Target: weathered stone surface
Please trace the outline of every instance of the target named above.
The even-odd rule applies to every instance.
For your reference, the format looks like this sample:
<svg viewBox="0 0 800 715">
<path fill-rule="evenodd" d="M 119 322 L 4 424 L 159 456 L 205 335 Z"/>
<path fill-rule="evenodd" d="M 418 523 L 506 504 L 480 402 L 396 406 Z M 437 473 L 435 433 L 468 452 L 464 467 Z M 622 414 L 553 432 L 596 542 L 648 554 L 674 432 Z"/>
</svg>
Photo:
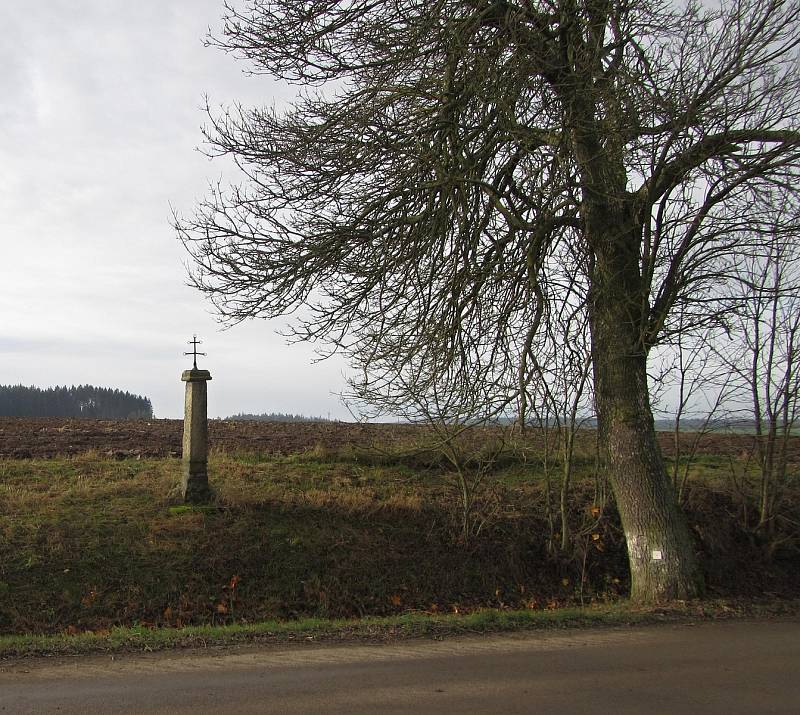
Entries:
<svg viewBox="0 0 800 715">
<path fill-rule="evenodd" d="M 207 398 L 207 381 L 212 379 L 208 370 L 191 369 L 183 372 L 181 379 L 186 382 L 183 445 L 183 466 L 182 491 L 185 502 L 196 503 L 207 501 L 212 494 L 208 482 L 207 463 L 208 445 Z"/>
</svg>

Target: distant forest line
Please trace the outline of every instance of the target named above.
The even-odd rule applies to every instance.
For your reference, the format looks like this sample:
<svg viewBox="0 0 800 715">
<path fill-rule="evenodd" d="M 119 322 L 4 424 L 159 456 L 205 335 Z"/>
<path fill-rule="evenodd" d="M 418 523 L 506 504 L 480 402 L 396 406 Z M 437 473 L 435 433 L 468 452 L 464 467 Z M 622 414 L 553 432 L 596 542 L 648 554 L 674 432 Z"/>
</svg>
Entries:
<svg viewBox="0 0 800 715">
<path fill-rule="evenodd" d="M 129 393 L 118 389 L 97 387 L 89 385 L 54 387 L 42 389 L 34 386 L 12 385 L 0 385 L 0 417 L 76 417 L 114 419 L 149 419 L 153 417 L 152 405 L 149 398 Z"/>
<path fill-rule="evenodd" d="M 286 413 L 263 413 L 259 414 L 243 413 L 238 414 L 225 417 L 225 421 L 247 421 L 270 422 L 330 422 L 331 420 L 326 418 Z"/>
</svg>

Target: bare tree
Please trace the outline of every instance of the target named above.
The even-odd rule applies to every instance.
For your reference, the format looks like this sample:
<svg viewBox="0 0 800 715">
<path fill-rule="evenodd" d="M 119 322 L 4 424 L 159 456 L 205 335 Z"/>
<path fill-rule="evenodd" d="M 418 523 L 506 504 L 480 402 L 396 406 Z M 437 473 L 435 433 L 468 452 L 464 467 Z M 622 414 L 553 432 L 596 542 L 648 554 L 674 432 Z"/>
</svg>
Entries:
<svg viewBox="0 0 800 715">
<path fill-rule="evenodd" d="M 465 546 L 478 536 L 494 514 L 497 504 L 488 482 L 497 460 L 504 452 L 514 427 L 504 419 L 509 401 L 483 380 L 483 373 L 478 373 L 471 382 L 465 374 L 459 382 L 449 380 L 447 375 L 421 375 L 417 372 L 399 375 L 394 390 L 386 392 L 374 386 L 367 376 L 350 380 L 351 392 L 344 397 L 365 419 L 388 415 L 400 417 L 407 422 L 422 423 L 427 427 L 413 447 L 413 452 L 427 452 L 443 457 L 449 469 L 445 474 L 445 481 L 455 494 L 458 511 L 456 520 L 458 539 Z"/>
<path fill-rule="evenodd" d="M 628 545 L 633 599 L 649 601 L 696 596 L 703 587 L 686 519 L 678 507 L 655 437 L 647 380 L 648 352 L 675 329 L 670 317 L 678 304 L 694 328 L 719 320 L 719 287 L 730 280 L 737 255 L 758 252 L 772 185 L 798 186 L 800 83 L 796 53 L 800 39 L 798 7 L 794 0 L 726 0 L 707 8 L 693 1 L 683 6 L 643 0 L 274 0 L 229 7 L 219 46 L 248 62 L 251 70 L 306 87 L 287 111 L 237 106 L 209 116 L 208 152 L 233 156 L 246 178 L 240 186 L 213 186 L 192 217 L 176 219 L 177 228 L 194 260 L 193 281 L 230 321 L 287 314 L 306 304 L 312 313 L 295 324 L 298 339 L 320 340 L 347 355 L 375 388 L 400 395 L 403 383 L 433 376 L 468 385 L 478 375 L 510 401 L 524 387 L 532 348 L 555 291 L 550 272 L 563 259 L 586 292 L 598 428 Z"/>
<path fill-rule="evenodd" d="M 560 471 L 558 494 L 560 522 L 560 548 L 565 551 L 570 546 L 571 538 L 568 515 L 569 511 L 569 499 L 575 463 L 575 447 L 579 429 L 593 413 L 591 386 L 591 344 L 588 325 L 588 315 L 579 282 L 572 279 L 565 281 L 557 300 L 550 300 L 547 320 L 530 348 L 530 358 L 526 361 L 531 373 L 524 381 L 524 386 L 520 391 L 520 418 L 524 427 L 524 415 L 529 411 L 544 434 L 545 454 L 544 462 L 549 523 L 551 481 L 550 466 L 550 436 L 554 435 L 557 443 Z"/>
<path fill-rule="evenodd" d="M 732 318 L 730 340 L 718 350 L 740 389 L 740 397 L 748 402 L 755 432 L 753 445 L 759 474 L 758 519 L 755 529 L 764 535 L 770 548 L 774 546 L 771 540 L 779 513 L 780 498 L 789 477 L 789 439 L 800 415 L 800 253 L 796 240 L 800 233 L 800 207 L 795 206 L 794 212 L 781 212 L 772 243 L 762 255 L 743 257 L 738 269 L 741 279 L 741 286 L 746 287 L 748 300 L 743 302 L 741 310 Z M 780 225 L 781 218 L 789 226 L 793 226 L 795 241 L 787 241 Z"/>
<path fill-rule="evenodd" d="M 705 328 L 697 332 L 680 330 L 681 316 L 677 317 L 678 328 L 669 344 L 663 347 L 660 373 L 650 376 L 656 389 L 650 388 L 663 400 L 661 409 L 656 408 L 656 413 L 668 418 L 672 423 L 672 453 L 671 480 L 679 501 L 683 501 L 692 468 L 704 437 L 722 425 L 730 414 L 730 408 L 738 388 L 725 359 L 720 359 L 718 347 L 726 332 L 719 327 Z"/>
</svg>

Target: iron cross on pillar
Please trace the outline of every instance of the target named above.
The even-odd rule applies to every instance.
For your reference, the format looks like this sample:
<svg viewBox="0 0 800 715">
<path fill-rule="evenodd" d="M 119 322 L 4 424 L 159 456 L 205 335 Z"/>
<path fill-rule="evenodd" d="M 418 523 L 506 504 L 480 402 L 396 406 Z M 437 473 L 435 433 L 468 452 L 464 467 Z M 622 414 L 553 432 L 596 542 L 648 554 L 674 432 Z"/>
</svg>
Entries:
<svg viewBox="0 0 800 715">
<path fill-rule="evenodd" d="M 193 350 L 189 352 L 185 352 L 184 355 L 193 355 L 193 369 L 198 370 L 196 360 L 198 355 L 202 356 L 206 356 L 207 354 L 203 352 L 198 352 L 197 347 L 202 344 L 202 341 L 198 341 L 195 333 L 192 341 L 188 341 L 188 344 L 193 345 Z"/>
</svg>

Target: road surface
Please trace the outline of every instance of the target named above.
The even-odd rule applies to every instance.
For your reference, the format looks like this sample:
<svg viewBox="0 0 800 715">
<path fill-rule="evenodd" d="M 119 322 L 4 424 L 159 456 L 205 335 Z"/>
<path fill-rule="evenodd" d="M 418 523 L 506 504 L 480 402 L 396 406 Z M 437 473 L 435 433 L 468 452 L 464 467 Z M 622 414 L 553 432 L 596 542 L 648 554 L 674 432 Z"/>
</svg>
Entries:
<svg viewBox="0 0 800 715">
<path fill-rule="evenodd" d="M 549 632 L 377 645 L 307 645 L 177 653 L 22 660 L 0 665 L 0 715 L 23 713 L 191 714 L 308 713 L 504 713 L 800 713 L 800 622 L 716 622 L 711 623 Z"/>
</svg>

